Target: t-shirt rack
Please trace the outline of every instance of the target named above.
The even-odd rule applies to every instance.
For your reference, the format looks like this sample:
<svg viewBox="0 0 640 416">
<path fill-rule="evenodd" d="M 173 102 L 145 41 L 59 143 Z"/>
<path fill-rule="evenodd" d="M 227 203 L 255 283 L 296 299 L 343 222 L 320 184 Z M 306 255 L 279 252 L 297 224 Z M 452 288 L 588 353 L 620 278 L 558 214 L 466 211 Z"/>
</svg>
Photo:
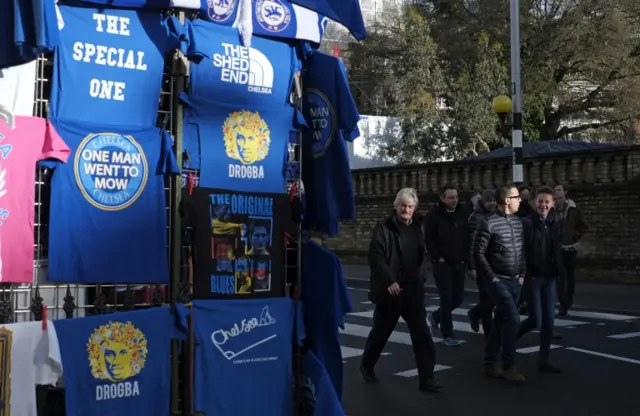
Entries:
<svg viewBox="0 0 640 416">
<path fill-rule="evenodd" d="M 302 208 L 296 206 L 303 197 L 302 168 L 303 157 L 302 132 L 288 139 L 286 157 L 287 162 L 286 192 L 264 197 L 245 189 L 240 192 L 211 192 L 207 195 L 218 202 L 208 204 L 218 212 L 207 229 L 212 229 L 214 235 L 223 236 L 219 241 L 211 242 L 210 252 L 220 254 L 213 264 L 220 269 L 221 275 L 210 280 L 209 288 L 213 299 L 223 298 L 232 292 L 235 298 L 248 298 L 256 301 L 249 322 L 257 328 L 269 326 L 272 331 L 283 331 L 283 316 L 294 316 L 294 324 L 286 337 L 280 332 L 281 338 L 293 341 L 284 344 L 295 344 L 293 350 L 281 350 L 293 355 L 294 399 L 299 414 L 307 414 L 304 397 L 303 361 L 313 366 L 315 376 L 327 379 L 333 376 L 332 371 L 324 370 L 321 356 L 303 355 L 299 342 L 303 337 L 302 316 L 298 307 L 301 298 L 303 239 L 299 222 Z M 201 290 L 194 282 L 194 239 L 196 234 L 183 225 L 193 225 L 185 219 L 182 201 L 190 197 L 194 187 L 199 185 L 199 171 L 194 169 L 183 169 L 180 176 L 165 179 L 165 190 L 168 215 L 167 230 L 168 274 L 155 271 L 143 281 L 133 283 L 127 278 L 116 284 L 105 284 L 103 279 L 108 279 L 107 262 L 102 262 L 100 273 L 93 273 L 94 280 L 77 284 L 68 279 L 61 265 L 49 260 L 49 253 L 55 254 L 55 250 L 49 250 L 49 233 L 56 233 L 49 226 L 53 165 L 43 164 L 37 168 L 35 208 L 35 240 L 34 279 L 32 284 L 20 284 L 0 283 L 0 323 L 23 322 L 32 319 L 39 320 L 71 318 L 131 311 L 169 305 L 188 305 Z M 152 134 L 164 137 L 164 141 L 153 148 L 153 169 L 158 163 L 157 175 L 175 171 L 173 164 L 183 167 L 183 159 L 189 159 L 190 155 L 184 151 L 185 107 L 182 94 L 189 83 L 188 73 L 189 69 L 183 53 L 192 53 L 180 47 L 181 52 L 176 51 L 172 56 L 165 59 L 156 125 L 159 130 L 152 129 L 141 131 L 128 128 L 126 133 L 117 133 L 124 137 L 134 136 L 146 138 Z M 48 118 L 49 111 L 73 114 L 73 110 L 66 107 L 69 99 L 62 96 L 62 84 L 69 85 L 76 81 L 92 84 L 84 70 L 78 67 L 73 70 L 79 75 L 64 80 L 53 74 L 52 55 L 46 55 L 36 59 L 35 90 L 33 116 Z M 171 398 L 171 414 L 193 411 L 193 381 L 194 355 L 192 348 L 178 348 L 181 338 L 175 336 L 172 357 Z M 225 259 L 229 259 L 229 239 L 240 232 L 242 242 L 235 245 L 236 249 L 243 250 L 244 256 L 258 259 L 245 264 L 246 274 L 239 273 L 234 269 L 234 280 L 225 279 Z M 40 415 L 55 413 L 60 405 L 59 413 L 63 415 L 64 401 L 61 397 L 64 387 L 39 389 L 37 402 Z M 94 146 L 104 145 L 106 138 L 93 133 L 84 135 L 81 129 L 66 120 L 57 119 L 57 129 L 77 138 L 78 143 L 72 144 L 79 149 L 95 140 Z M 232 358 L 242 354 L 247 348 L 233 344 L 233 333 L 238 327 L 231 326 L 229 331 L 221 329 L 213 331 L 222 333 L 224 338 L 212 341 L 231 364 L 237 364 Z M 159 31 L 167 30 L 167 43 L 163 46 L 156 45 L 160 51 L 175 49 L 184 39 L 177 35 L 171 19 L 172 13 L 184 20 L 184 13 L 176 13 L 164 12 L 167 20 Z M 68 26 L 81 26 L 87 21 L 81 15 L 86 12 L 64 6 L 61 12 Z M 330 102 L 313 102 L 321 111 L 314 115 L 314 125 L 334 116 Z M 303 114 L 303 99 L 296 93 L 302 91 L 302 76 L 296 78 L 296 86 L 291 93 L 292 104 Z M 99 195 L 93 195 L 94 199 L 91 203 L 105 210 L 118 208 L 127 202 L 102 200 Z M 272 219 L 268 221 L 264 218 L 246 217 L 248 210 L 260 210 L 255 206 L 269 207 Z M 235 199 L 249 201 L 260 197 L 265 200 L 254 203 L 252 207 L 234 211 L 233 204 L 226 201 Z M 336 121 L 326 131 L 327 137 L 322 136 L 325 150 L 332 142 L 334 129 L 348 129 Z M 89 108 L 85 116 L 95 116 L 98 120 L 85 121 L 93 126 L 99 123 L 102 116 L 113 112 L 105 106 L 92 115 Z M 145 336 L 137 336 L 133 341 L 143 353 L 141 357 L 143 361 L 147 358 L 146 339 L 143 346 L 141 339 Z M 136 394 L 137 386 L 121 384 L 122 390 L 114 390 L 115 394 Z M 167 161 L 164 155 L 172 139 L 177 161 Z M 187 346 L 194 346 L 194 330 L 191 324 L 183 324 L 184 328 L 188 329 Z M 249 111 L 242 110 L 229 114 L 229 118 L 234 117 L 247 119 L 255 116 Z M 277 240 L 270 238 L 275 247 L 260 243 L 260 239 L 270 232 L 279 236 Z M 259 304 L 260 299 L 269 297 L 282 299 L 268 308 Z M 107 319 L 101 326 L 106 333 L 121 327 L 113 326 Z M 106 94 L 107 85 L 100 84 L 92 94 Z M 145 140 L 131 140 L 121 146 L 137 147 L 138 141 L 144 145 Z M 135 69 L 147 70 L 147 65 L 142 62 L 139 54 Z M 137 77 L 140 89 L 145 82 L 151 82 L 153 77 Z M 247 155 L 231 149 L 243 164 Z M 158 56 L 153 55 L 154 61 L 147 64 L 158 70 Z M 133 26 L 118 29 L 121 35 L 129 30 L 142 28 Z M 76 173 L 74 180 L 80 189 L 83 178 Z M 153 241 L 163 245 L 163 237 L 154 235 Z M 129 20 L 129 14 L 123 10 L 119 19 Z M 258 337 L 256 342 L 261 343 L 259 331 L 252 332 L 251 337 Z M 270 189 L 278 189 L 277 180 L 269 183 Z M 91 371 L 104 375 L 105 370 L 97 367 Z M 137 120 L 135 114 L 127 113 L 127 120 Z M 140 116 L 146 120 L 151 113 L 145 107 L 145 114 Z M 89 63 L 91 54 L 86 52 L 83 61 Z M 74 163 L 83 163 L 77 151 Z M 59 89 L 50 94 L 52 81 Z M 101 9 L 92 16 L 100 21 Z M 31 75 L 25 73 L 21 78 L 21 83 Z M 273 131 L 274 135 L 281 136 L 282 129 Z M 62 52 L 57 54 L 55 59 L 64 59 Z M 256 217 L 268 217 L 264 210 Z M 83 380 L 79 378 L 74 385 L 81 386 Z M 140 368 L 132 368 L 125 371 L 139 372 Z M 68 213 L 70 221 L 79 217 Z M 272 275 L 267 282 L 264 278 L 270 271 Z M 276 211 L 283 218 L 274 220 Z M 153 308 L 153 314 L 160 313 L 160 308 Z M 190 313 L 183 313 L 182 317 L 188 320 Z M 119 347 L 117 343 L 126 341 L 114 341 L 113 348 Z M 138 152 L 145 159 L 144 153 L 138 146 Z M 296 73 L 292 59 L 291 73 Z M 71 182 L 71 175 L 67 174 L 66 182 Z M 103 394 L 110 393 L 106 384 Z M 92 196 L 84 193 L 84 198 L 89 200 Z M 203 310 L 210 306 L 200 303 Z M 155 185 L 154 192 L 163 188 Z M 145 161 L 140 167 L 148 168 Z M 132 327 L 133 334 L 140 330 Z M 286 48 L 282 48 L 282 53 L 286 55 Z M 65 94 L 69 94 L 69 88 L 65 88 Z M 168 334 L 156 334 L 162 338 Z M 259 88 L 268 88 L 266 83 Z M 92 275 L 85 270 L 83 275 Z M 240 327 L 245 328 L 243 319 Z M 94 400 L 101 400 L 97 394 Z M 194 299 L 193 305 L 200 299 Z M 258 121 L 265 122 L 257 116 Z"/>
</svg>

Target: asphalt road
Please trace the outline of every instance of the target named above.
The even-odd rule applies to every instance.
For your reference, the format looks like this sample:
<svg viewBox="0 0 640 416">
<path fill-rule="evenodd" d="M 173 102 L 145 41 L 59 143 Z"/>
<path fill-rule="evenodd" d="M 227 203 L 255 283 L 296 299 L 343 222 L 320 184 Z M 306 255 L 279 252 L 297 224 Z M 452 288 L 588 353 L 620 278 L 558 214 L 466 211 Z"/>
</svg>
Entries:
<svg viewBox="0 0 640 416">
<path fill-rule="evenodd" d="M 484 341 L 482 333 L 473 333 L 466 318 L 466 310 L 476 302 L 475 294 L 468 292 L 466 301 L 454 317 L 457 337 L 465 341 L 460 347 L 448 348 L 437 342 L 436 378 L 445 386 L 441 393 L 424 393 L 417 390 L 417 376 L 410 371 L 416 369 L 406 324 L 399 322 L 376 368 L 381 383 L 368 384 L 361 380 L 358 368 L 365 339 L 372 324 L 373 305 L 367 301 L 367 291 L 362 288 L 350 288 L 354 312 L 346 317 L 347 324 L 342 334 L 344 377 L 343 406 L 347 416 L 411 416 L 415 415 L 462 416 L 614 416 L 640 416 L 640 315 L 606 313 L 596 310 L 580 309 L 556 321 L 556 328 L 564 335 L 564 339 L 553 341 L 552 361 L 564 370 L 565 374 L 551 375 L 538 373 L 536 366 L 537 361 L 538 333 L 527 334 L 518 344 L 517 365 L 527 380 L 523 386 L 512 386 L 503 381 L 487 379 L 484 374 L 482 364 Z M 426 297 L 427 309 L 436 308 L 438 304 L 437 296 L 429 293 Z"/>
</svg>

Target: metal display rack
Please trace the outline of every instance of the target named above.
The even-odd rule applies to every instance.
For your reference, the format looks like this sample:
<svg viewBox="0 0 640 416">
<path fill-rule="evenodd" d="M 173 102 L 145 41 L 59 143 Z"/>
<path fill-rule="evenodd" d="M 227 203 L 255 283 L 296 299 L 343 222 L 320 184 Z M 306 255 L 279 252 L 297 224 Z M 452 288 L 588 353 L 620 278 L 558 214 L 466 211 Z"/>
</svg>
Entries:
<svg viewBox="0 0 640 416">
<path fill-rule="evenodd" d="M 49 320 L 89 316 L 187 302 L 191 300 L 190 270 L 185 253 L 190 249 L 183 242 L 184 230 L 181 223 L 179 208 L 183 186 L 187 186 L 189 173 L 194 173 L 197 180 L 197 172 L 185 171 L 182 175 L 167 179 L 166 186 L 169 246 L 170 274 L 169 284 L 119 285 L 100 284 L 92 285 L 68 284 L 55 284 L 47 280 L 48 268 L 48 233 L 52 170 L 36 167 L 35 198 L 34 279 L 32 284 L 21 285 L 0 283 L 0 323 L 22 322 L 43 319 L 44 306 Z M 166 60 L 158 111 L 157 126 L 165 129 L 172 134 L 178 165 L 182 167 L 183 153 L 182 146 L 183 110 L 178 97 L 185 89 L 188 72 L 187 60 L 177 52 Z M 193 356 L 189 352 L 189 348 L 180 349 L 176 340 L 172 349 L 172 366 L 171 415 L 192 415 L 192 385 Z M 46 55 L 38 58 L 33 116 L 48 117 L 50 89 L 53 70 L 52 56 Z M 285 293 L 297 302 L 300 282 L 301 241 L 299 228 L 297 235 L 290 237 L 286 250 L 285 275 Z M 63 387 L 53 387 L 37 386 L 38 416 L 65 416 Z M 301 172 L 301 148 L 299 135 L 297 143 L 290 143 L 288 160 L 297 164 L 297 174 L 288 180 L 288 189 L 294 188 L 297 194 L 302 193 Z M 296 398 L 300 399 L 300 373 L 296 370 L 295 381 Z M 300 369 L 300 354 L 297 349 L 294 353 L 294 368 Z M 296 96 L 296 105 L 300 106 L 300 99 Z M 182 20 L 185 13 L 180 13 Z"/>
</svg>

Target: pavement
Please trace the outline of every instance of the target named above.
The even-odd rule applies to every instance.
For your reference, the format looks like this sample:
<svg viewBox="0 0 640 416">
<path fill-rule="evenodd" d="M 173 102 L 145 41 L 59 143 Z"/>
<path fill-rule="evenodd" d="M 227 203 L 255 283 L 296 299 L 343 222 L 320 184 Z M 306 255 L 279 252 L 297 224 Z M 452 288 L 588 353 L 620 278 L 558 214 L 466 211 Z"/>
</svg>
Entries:
<svg viewBox="0 0 640 416">
<path fill-rule="evenodd" d="M 344 373 L 343 407 L 347 416 L 419 416 L 427 415 L 450 416 L 612 416 L 640 416 L 640 398 L 637 387 L 640 376 L 640 313 L 624 313 L 607 312 L 603 301 L 598 309 L 578 308 L 565 317 L 556 319 L 556 329 L 564 335 L 564 339 L 553 341 L 551 360 L 566 372 L 560 375 L 540 374 L 536 368 L 539 333 L 531 333 L 523 337 L 518 344 L 517 365 L 527 380 L 523 386 L 512 386 L 503 381 L 488 379 L 484 375 L 482 363 L 484 340 L 482 328 L 478 334 L 471 331 L 465 312 L 477 302 L 476 294 L 469 291 L 462 307 L 454 312 L 454 326 L 457 338 L 465 342 L 460 347 L 445 347 L 436 339 L 437 356 L 436 377 L 444 386 L 442 393 L 422 393 L 417 388 L 417 373 L 408 331 L 405 322 L 398 323 L 376 367 L 376 373 L 382 380 L 376 384 L 368 384 L 361 379 L 358 368 L 365 341 L 372 324 L 373 305 L 367 300 L 367 289 L 355 286 L 354 278 L 347 280 L 354 310 L 346 318 L 346 324 L 341 337 Z M 425 298 L 428 311 L 436 309 L 439 303 L 437 296 L 428 293 Z"/>
</svg>

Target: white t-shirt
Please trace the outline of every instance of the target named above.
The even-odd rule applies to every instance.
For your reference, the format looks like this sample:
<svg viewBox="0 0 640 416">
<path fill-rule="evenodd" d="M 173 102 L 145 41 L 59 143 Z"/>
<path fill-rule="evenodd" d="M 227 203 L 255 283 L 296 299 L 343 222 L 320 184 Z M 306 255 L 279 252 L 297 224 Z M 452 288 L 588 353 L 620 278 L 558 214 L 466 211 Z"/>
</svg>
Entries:
<svg viewBox="0 0 640 416">
<path fill-rule="evenodd" d="M 52 322 L 48 320 L 46 332 L 42 328 L 42 322 L 29 322 L 0 325 L 0 398 L 5 404 L 9 403 L 11 415 L 22 416 L 37 416 L 36 397 L 36 385 L 55 385 L 62 373 L 61 357 L 55 328 Z"/>
<path fill-rule="evenodd" d="M 36 79 L 37 63 L 35 59 L 33 61 L 20 65 L 0 70 L 0 104 L 11 111 L 15 116 L 32 116 L 34 108 Z"/>
</svg>

